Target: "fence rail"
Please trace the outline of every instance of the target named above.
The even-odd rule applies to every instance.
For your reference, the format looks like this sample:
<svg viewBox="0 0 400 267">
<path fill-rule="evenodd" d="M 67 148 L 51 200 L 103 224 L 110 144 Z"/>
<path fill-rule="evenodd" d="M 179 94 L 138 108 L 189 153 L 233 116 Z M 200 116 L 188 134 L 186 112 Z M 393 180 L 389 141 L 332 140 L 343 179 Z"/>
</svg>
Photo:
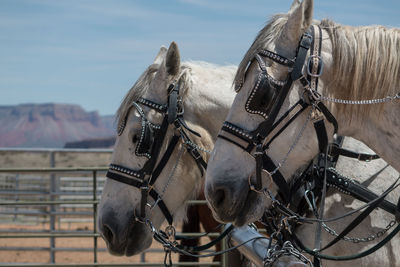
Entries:
<svg viewBox="0 0 400 267">
<path fill-rule="evenodd" d="M 144 262 L 145 254 L 141 256 L 142 262 L 125 264 L 117 263 L 98 263 L 98 252 L 106 250 L 98 247 L 98 235 L 96 223 L 97 207 L 99 203 L 99 196 L 105 180 L 104 174 L 107 169 L 106 167 L 55 167 L 41 168 L 0 168 L 0 220 L 12 222 L 27 223 L 48 223 L 50 230 L 30 230 L 0 229 L 0 239 L 18 239 L 49 238 L 49 247 L 39 246 L 18 246 L 0 247 L 0 251 L 24 250 L 29 251 L 49 251 L 50 263 L 2 263 L 0 258 L 0 266 L 22 266 L 26 267 L 33 266 L 163 266 L 163 262 Z M 55 240 L 59 238 L 93 238 L 93 248 L 80 248 L 79 251 L 93 251 L 93 262 L 81 264 L 62 264 L 56 262 L 56 252 L 63 251 L 75 252 L 78 248 L 73 248 L 56 246 Z M 92 223 L 92 230 L 76 231 L 77 230 L 65 231 L 57 230 L 57 224 L 65 222 L 71 223 L 83 221 Z M 224 266 L 224 262 L 209 262 L 174 263 L 175 266 Z M 179 233 L 184 236 L 199 237 L 204 233 Z M 204 204 L 205 201 L 192 200 L 187 202 L 194 205 Z M 150 249 L 145 253 L 158 253 L 163 251 L 161 249 Z M 210 236 L 215 236 L 219 233 L 211 233 Z M 51 153 L 59 151 L 55 150 Z"/>
</svg>

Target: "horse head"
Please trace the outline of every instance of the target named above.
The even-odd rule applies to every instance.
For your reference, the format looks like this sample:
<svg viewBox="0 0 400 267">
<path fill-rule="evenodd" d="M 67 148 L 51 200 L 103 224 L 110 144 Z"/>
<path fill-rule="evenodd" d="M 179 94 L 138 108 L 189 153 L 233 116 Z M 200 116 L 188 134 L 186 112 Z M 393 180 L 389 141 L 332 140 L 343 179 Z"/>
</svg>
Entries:
<svg viewBox="0 0 400 267">
<path fill-rule="evenodd" d="M 140 253 L 151 245 L 154 231 L 159 229 L 165 220 L 172 226 L 173 221 L 179 221 L 183 219 L 187 205 L 186 201 L 194 198 L 204 182 L 203 175 L 207 159 L 205 152 L 211 148 L 219 127 L 225 117 L 233 96 L 233 92 L 223 101 L 228 103 L 220 104 L 221 100 L 215 100 L 217 87 L 222 95 L 229 91 L 235 68 L 217 68 L 210 64 L 189 62 L 181 64 L 179 51 L 176 44 L 172 43 L 168 49 L 162 46 L 155 60 L 141 76 L 124 99 L 117 113 L 118 133 L 106 182 L 102 194 L 98 215 L 98 228 L 107 245 L 110 252 L 117 255 L 125 255 L 129 256 Z M 207 114 L 217 112 L 216 122 L 209 123 L 210 118 Z M 219 75 L 224 76 L 217 81 Z"/>
<path fill-rule="evenodd" d="M 399 31 L 375 27 L 358 28 L 338 25 L 329 20 L 313 21 L 313 0 L 295 0 L 287 14 L 280 14 L 273 16 L 267 25 L 261 30 L 240 64 L 235 79 L 236 96 L 217 140 L 207 169 L 205 193 L 216 218 L 225 222 L 233 221 L 238 226 L 258 220 L 266 208 L 270 207 L 274 196 L 278 193 L 281 198 L 290 198 L 290 184 L 295 176 L 304 170 L 310 161 L 320 152 L 326 152 L 327 145 L 331 140 L 335 132 L 363 141 L 393 166 L 400 168 L 399 163 L 394 160 L 400 154 L 395 139 L 400 137 L 396 130 L 400 121 L 393 113 L 399 110 L 397 89 L 399 83 L 398 74 L 399 60 L 395 63 L 388 57 L 389 62 L 383 62 L 377 53 L 380 41 L 389 45 L 381 54 L 396 54 L 396 43 L 392 39 L 400 40 Z M 372 108 L 374 101 L 351 101 L 352 99 L 361 100 L 371 98 L 382 104 L 376 109 Z M 347 103 L 372 105 L 352 105 L 348 107 Z M 389 73 L 378 71 L 389 68 Z M 395 84 L 386 81 L 388 76 Z M 369 61 L 377 65 L 362 63 Z"/>
</svg>

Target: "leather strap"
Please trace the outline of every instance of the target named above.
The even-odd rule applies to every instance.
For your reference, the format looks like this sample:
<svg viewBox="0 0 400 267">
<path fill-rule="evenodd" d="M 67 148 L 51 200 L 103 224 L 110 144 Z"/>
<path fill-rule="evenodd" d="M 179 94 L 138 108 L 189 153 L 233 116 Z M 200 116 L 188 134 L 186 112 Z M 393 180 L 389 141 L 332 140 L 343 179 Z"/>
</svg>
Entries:
<svg viewBox="0 0 400 267">
<path fill-rule="evenodd" d="M 206 250 L 210 248 L 216 244 L 224 238 L 227 234 L 233 230 L 233 226 L 232 224 L 224 230 L 218 237 L 206 244 L 199 246 L 187 246 L 177 245 L 177 248 L 182 249 L 188 251 L 194 252 L 198 252 Z"/>
<path fill-rule="evenodd" d="M 256 165 L 256 183 L 255 188 L 258 192 L 259 191 L 262 189 L 262 178 L 263 160 L 263 155 L 264 153 L 263 148 L 261 143 L 260 143 L 256 145 L 255 157 Z"/>
<path fill-rule="evenodd" d="M 240 147 L 246 151 L 250 153 L 254 147 L 254 140 L 253 142 L 254 137 L 252 133 L 245 130 L 229 122 L 224 122 L 220 132 L 218 135 L 218 138 L 221 138 L 234 144 Z"/>
<path fill-rule="evenodd" d="M 152 189 L 149 191 L 149 195 L 156 201 L 157 205 L 160 209 L 164 215 L 169 225 L 172 225 L 173 219 L 173 218 L 167 207 L 165 203 L 159 195 L 154 189 Z"/>
<path fill-rule="evenodd" d="M 276 172 L 275 173 L 271 175 L 274 182 L 278 187 L 280 191 L 278 191 L 282 198 L 284 203 L 286 204 L 290 202 L 290 188 L 283 176 L 279 170 L 275 171 L 276 169 L 276 166 L 270 157 L 264 153 L 263 156 L 263 168 L 270 173 L 274 171 Z"/>
<path fill-rule="evenodd" d="M 157 166 L 152 173 L 151 179 L 149 184 L 152 186 L 154 184 L 161 173 L 165 166 L 168 162 L 179 140 L 179 136 L 175 135 L 171 138 L 171 140 L 166 151 L 159 162 Z"/>
<path fill-rule="evenodd" d="M 133 179 L 114 172 L 109 170 L 106 175 L 106 177 L 114 180 L 128 185 L 133 186 L 141 190 L 142 190 L 141 187 L 145 187 L 147 186 L 143 183 Z M 150 190 L 149 194 L 157 204 L 160 209 L 167 220 L 169 224 L 172 224 L 172 216 L 162 199 L 159 198 L 159 194 L 153 189 L 154 190 Z M 141 213 L 147 203 L 147 193 L 145 194 L 141 194 Z M 139 215 L 143 216 L 143 214 Z M 145 188 L 142 189 L 145 190 Z"/>
<path fill-rule="evenodd" d="M 336 119 L 333 115 L 328 109 L 322 102 L 318 102 L 317 107 L 324 115 L 329 122 L 334 126 L 334 133 L 335 135 L 338 131 L 338 124 Z"/>
<path fill-rule="evenodd" d="M 328 145 L 328 138 L 326 129 L 324 121 L 324 119 L 323 118 L 313 122 L 313 124 L 317 135 L 319 150 L 320 153 L 325 153 Z"/>
<path fill-rule="evenodd" d="M 295 81 L 295 80 L 299 79 L 302 75 L 302 71 L 305 60 L 313 38 L 307 31 L 303 36 L 300 42 L 296 59 L 293 69 L 290 75 L 291 80 Z"/>
<path fill-rule="evenodd" d="M 313 39 L 311 47 L 310 56 L 307 65 L 308 79 L 310 82 L 310 88 L 313 90 L 318 91 L 318 83 L 319 79 L 318 79 L 322 72 L 322 63 L 323 65 L 320 55 L 321 55 L 322 41 L 322 31 L 320 27 L 313 24 L 310 28 L 311 34 L 313 37 Z"/>
<path fill-rule="evenodd" d="M 344 156 L 357 159 L 361 161 L 368 161 L 366 162 L 373 160 L 381 158 L 378 155 L 374 154 L 359 153 L 343 148 L 340 147 L 336 144 L 331 144 L 330 148 L 329 153 L 331 156 Z"/>
<path fill-rule="evenodd" d="M 267 149 L 268 149 L 271 143 L 299 116 L 302 112 L 306 110 L 307 106 L 304 101 L 300 99 L 300 100 L 287 111 L 272 127 L 273 129 L 270 134 L 274 134 L 263 147 L 265 151 Z M 274 132 L 278 127 L 286 118 L 290 116 L 292 111 L 296 112 L 290 117 L 288 121 L 286 121 L 284 125 L 277 130 L 275 134 Z M 294 109 L 298 108 L 298 110 Z"/>
<path fill-rule="evenodd" d="M 328 185 L 338 188 L 338 189 L 348 193 L 353 197 L 359 200 L 367 203 L 373 200 L 378 198 L 379 196 L 370 190 L 366 187 L 345 177 L 340 174 L 335 170 L 331 168 L 327 168 L 327 181 Z M 379 207 L 388 212 L 395 215 L 397 211 L 397 206 L 394 204 L 384 199 L 379 205 Z"/>
<path fill-rule="evenodd" d="M 180 83 L 178 80 L 177 84 L 172 84 L 172 88 L 167 91 L 169 91 L 168 102 L 168 114 L 167 112 L 168 119 L 168 123 L 171 124 L 176 120 L 177 116 L 177 106 L 178 96 L 180 87 Z"/>
</svg>

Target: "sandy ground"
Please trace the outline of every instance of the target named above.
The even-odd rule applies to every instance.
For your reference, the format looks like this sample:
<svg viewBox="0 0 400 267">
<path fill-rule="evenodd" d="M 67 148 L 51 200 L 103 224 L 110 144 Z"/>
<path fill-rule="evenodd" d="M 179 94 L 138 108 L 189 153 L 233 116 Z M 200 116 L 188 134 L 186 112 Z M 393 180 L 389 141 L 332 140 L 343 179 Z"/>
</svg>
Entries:
<svg viewBox="0 0 400 267">
<path fill-rule="evenodd" d="M 50 251 L 20 251 L 12 250 L 8 251 L 0 250 L 0 263 L 50 263 Z M 13 247 L 35 247 L 33 248 L 45 247 L 50 248 L 50 238 L 0 238 L 0 248 Z M 94 259 L 94 255 L 93 251 L 57 251 L 55 254 L 55 263 L 92 263 Z M 93 248 L 94 239 L 89 237 L 87 238 L 56 238 L 56 248 Z M 123 263 L 140 262 L 140 255 L 129 257 L 122 257 L 110 255 L 107 251 L 101 252 L 97 252 L 97 261 L 100 263 Z M 45 230 L 49 229 L 47 224 L 39 225 L 26 225 L 0 224 L 0 230 L 12 229 L 13 230 Z M 60 230 L 92 230 L 92 224 L 88 223 L 74 223 L 61 225 Z M 164 258 L 164 253 L 149 252 L 145 254 L 145 262 L 162 262 Z M 97 238 L 98 248 L 107 248 L 102 238 Z M 154 242 L 151 248 L 163 249 L 158 243 Z M 173 262 L 178 262 L 178 255 L 173 254 Z M 207 258 L 200 261 L 207 262 L 212 261 L 212 259 Z M 203 238 L 201 242 L 208 242 L 208 238 Z"/>
</svg>

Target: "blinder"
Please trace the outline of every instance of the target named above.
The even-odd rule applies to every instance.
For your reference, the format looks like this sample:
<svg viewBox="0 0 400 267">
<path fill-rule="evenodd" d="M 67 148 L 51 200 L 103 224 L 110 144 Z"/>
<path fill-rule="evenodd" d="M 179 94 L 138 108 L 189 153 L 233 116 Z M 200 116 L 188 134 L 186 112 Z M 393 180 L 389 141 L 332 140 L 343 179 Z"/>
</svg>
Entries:
<svg viewBox="0 0 400 267">
<path fill-rule="evenodd" d="M 133 102 L 132 106 L 135 107 L 141 118 L 141 128 L 140 137 L 138 142 L 136 146 L 135 153 L 138 156 L 143 156 L 149 159 L 151 159 L 151 158 L 155 136 L 157 135 L 157 131 L 159 131 L 161 127 L 161 126 L 150 123 L 145 116 L 144 112 L 140 105 L 139 105 L 135 102 Z"/>
<path fill-rule="evenodd" d="M 136 147 L 135 154 L 138 156 L 144 156 L 150 159 L 151 158 L 153 143 L 154 145 L 154 131 L 149 122 L 143 120 L 141 134 L 139 141 L 139 142 Z"/>
<path fill-rule="evenodd" d="M 253 114 L 258 114 L 266 118 L 267 118 L 271 111 L 273 104 L 276 100 L 282 87 L 283 86 L 273 81 L 267 72 L 263 70 L 258 76 L 254 87 L 246 103 L 246 111 Z"/>
</svg>

